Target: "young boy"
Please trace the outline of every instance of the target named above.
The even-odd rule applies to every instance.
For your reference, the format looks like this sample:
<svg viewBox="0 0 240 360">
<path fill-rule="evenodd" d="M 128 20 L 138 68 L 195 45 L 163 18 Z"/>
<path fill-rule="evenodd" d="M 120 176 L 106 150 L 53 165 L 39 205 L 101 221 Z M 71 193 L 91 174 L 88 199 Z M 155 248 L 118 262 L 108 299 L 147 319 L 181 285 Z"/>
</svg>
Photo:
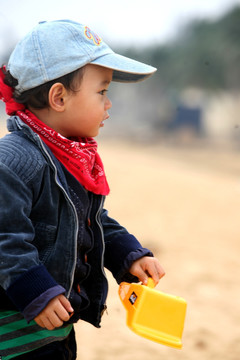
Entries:
<svg viewBox="0 0 240 360">
<path fill-rule="evenodd" d="M 108 268 L 119 283 L 123 281 L 141 281 L 145 285 L 150 275 L 156 284 L 165 273 L 158 261 L 148 249 L 143 248 L 136 238 L 108 215 L 107 211 L 103 209 L 104 199 L 110 191 L 94 138 L 109 117 L 108 111 L 112 104 L 106 94 L 111 81 L 136 82 L 148 77 L 157 69 L 114 53 L 101 39 L 87 27 L 75 22 L 65 20 L 40 23 L 19 42 L 10 57 L 8 65 L 0 70 L 0 97 L 6 104 L 9 134 L 0 140 L 0 352 L 0 358 L 5 359 L 76 359 L 76 343 L 72 324 L 81 319 L 99 327 L 107 295 L 107 281 L 103 267 Z"/>
</svg>

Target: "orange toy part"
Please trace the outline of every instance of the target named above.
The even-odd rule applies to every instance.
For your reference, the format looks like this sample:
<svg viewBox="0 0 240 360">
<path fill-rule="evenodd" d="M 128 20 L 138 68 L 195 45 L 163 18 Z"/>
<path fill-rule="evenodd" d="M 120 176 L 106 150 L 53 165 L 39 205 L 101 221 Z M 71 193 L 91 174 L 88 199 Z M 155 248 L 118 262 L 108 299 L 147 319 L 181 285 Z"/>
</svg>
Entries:
<svg viewBox="0 0 240 360">
<path fill-rule="evenodd" d="M 165 345 L 180 349 L 182 346 L 182 335 L 184 326 L 187 303 L 183 298 L 167 294 L 154 289 L 154 281 L 149 277 L 147 286 L 136 283 L 131 283 L 122 282 L 119 286 L 119 296 L 127 312 L 127 324 L 129 328 L 137 334 L 146 338 Z"/>
</svg>

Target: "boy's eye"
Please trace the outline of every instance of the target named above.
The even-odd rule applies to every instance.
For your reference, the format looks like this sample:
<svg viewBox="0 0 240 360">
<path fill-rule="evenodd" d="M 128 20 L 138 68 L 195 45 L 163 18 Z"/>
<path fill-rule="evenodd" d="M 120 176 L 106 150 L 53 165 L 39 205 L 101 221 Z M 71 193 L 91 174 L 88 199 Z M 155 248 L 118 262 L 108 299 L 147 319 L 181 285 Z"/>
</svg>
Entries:
<svg viewBox="0 0 240 360">
<path fill-rule="evenodd" d="M 99 91 L 100 95 L 105 95 L 106 94 L 108 90 L 106 89 L 101 90 L 100 93 Z"/>
</svg>

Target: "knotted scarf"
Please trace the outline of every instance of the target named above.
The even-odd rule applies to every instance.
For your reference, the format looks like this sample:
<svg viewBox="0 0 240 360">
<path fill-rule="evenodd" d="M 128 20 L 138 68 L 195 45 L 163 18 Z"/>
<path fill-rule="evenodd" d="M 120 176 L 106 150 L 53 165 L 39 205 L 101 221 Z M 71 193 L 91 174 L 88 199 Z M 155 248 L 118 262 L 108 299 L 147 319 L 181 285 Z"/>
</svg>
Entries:
<svg viewBox="0 0 240 360">
<path fill-rule="evenodd" d="M 92 138 L 82 138 L 78 137 L 74 138 L 66 138 L 61 135 L 41 121 L 22 104 L 17 103 L 13 98 L 14 89 L 4 83 L 4 72 L 0 68 L 0 100 L 4 100 L 6 107 L 6 113 L 9 115 L 16 115 L 36 133 L 38 134 L 43 141 L 50 149 L 54 155 L 78 181 L 88 190 L 96 194 L 107 195 L 109 194 L 109 188 L 101 159 L 97 151 L 97 142 Z"/>
</svg>

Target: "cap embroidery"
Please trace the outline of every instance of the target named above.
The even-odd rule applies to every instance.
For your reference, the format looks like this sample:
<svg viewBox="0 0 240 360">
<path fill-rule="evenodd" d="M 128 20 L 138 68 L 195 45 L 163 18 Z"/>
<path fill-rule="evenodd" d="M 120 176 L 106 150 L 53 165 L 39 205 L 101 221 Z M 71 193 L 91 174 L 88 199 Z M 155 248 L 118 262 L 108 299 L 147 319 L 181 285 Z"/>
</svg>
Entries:
<svg viewBox="0 0 240 360">
<path fill-rule="evenodd" d="M 99 46 L 101 44 L 102 40 L 97 34 L 92 31 L 89 27 L 85 26 L 85 28 L 84 33 L 86 37 L 88 40 L 92 40 L 93 41 L 95 45 Z"/>
</svg>

